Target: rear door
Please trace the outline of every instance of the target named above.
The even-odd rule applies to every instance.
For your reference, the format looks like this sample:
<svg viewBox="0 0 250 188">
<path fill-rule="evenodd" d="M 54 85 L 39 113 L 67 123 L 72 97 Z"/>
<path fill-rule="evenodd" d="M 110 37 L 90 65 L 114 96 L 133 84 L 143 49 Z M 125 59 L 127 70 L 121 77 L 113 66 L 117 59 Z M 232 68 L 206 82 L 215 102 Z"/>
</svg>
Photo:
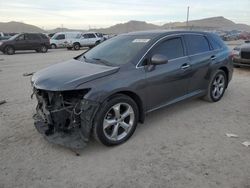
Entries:
<svg viewBox="0 0 250 188">
<path fill-rule="evenodd" d="M 97 36 L 93 33 L 89 33 L 88 35 L 89 41 L 89 45 L 95 45 L 95 44 L 97 40 Z"/>
<path fill-rule="evenodd" d="M 27 46 L 28 50 L 34 50 L 39 49 L 41 44 L 39 43 L 41 43 L 41 39 L 39 35 L 38 34 L 34 34 L 30 33 L 32 34 L 25 34 L 25 38 L 27 42 Z"/>
<path fill-rule="evenodd" d="M 176 36 L 176 37 L 165 39 L 157 44 L 159 45 L 154 47 L 148 55 L 148 59 L 151 59 L 152 56 L 156 54 L 167 56 L 169 60 L 167 64 L 153 66 L 149 64 L 149 65 L 145 67 L 147 83 L 147 110 L 150 111 L 154 109 L 179 100 L 187 94 L 188 84 L 190 76 L 190 70 L 189 59 L 186 55 L 182 36 Z"/>
<path fill-rule="evenodd" d="M 191 76 L 188 88 L 188 93 L 198 92 L 202 92 L 203 90 L 207 89 L 208 77 L 208 73 L 210 65 L 216 58 L 211 49 L 210 45 L 206 36 L 201 34 L 187 34 L 184 36 L 191 66 L 192 78 Z"/>
<path fill-rule="evenodd" d="M 88 34 L 83 34 L 81 40 L 80 44 L 81 42 L 81 46 L 87 46 L 91 43 L 90 42 Z"/>
</svg>

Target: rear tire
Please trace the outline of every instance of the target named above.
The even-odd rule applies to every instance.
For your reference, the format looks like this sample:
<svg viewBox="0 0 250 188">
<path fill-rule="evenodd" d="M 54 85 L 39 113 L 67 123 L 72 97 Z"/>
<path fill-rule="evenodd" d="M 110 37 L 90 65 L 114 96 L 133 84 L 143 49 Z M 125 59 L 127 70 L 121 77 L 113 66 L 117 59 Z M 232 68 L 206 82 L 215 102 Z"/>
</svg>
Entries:
<svg viewBox="0 0 250 188">
<path fill-rule="evenodd" d="M 44 45 L 42 45 L 39 50 L 41 53 L 46 53 L 48 50 L 48 48 Z"/>
<path fill-rule="evenodd" d="M 136 103 L 129 97 L 125 95 L 119 94 L 113 96 L 110 100 L 106 100 L 101 106 L 99 111 L 97 113 L 94 122 L 93 133 L 96 140 L 107 146 L 112 146 L 121 144 L 127 141 L 133 134 L 136 128 L 138 120 L 139 114 L 138 108 Z"/>
<path fill-rule="evenodd" d="M 74 43 L 73 46 L 74 50 L 80 50 L 80 44 L 78 43 Z"/>
<path fill-rule="evenodd" d="M 11 55 L 15 54 L 15 50 L 14 47 L 10 46 L 7 46 L 4 51 L 5 51 L 6 54 Z"/>
<path fill-rule="evenodd" d="M 218 102 L 223 96 L 227 86 L 228 81 L 226 76 L 225 72 L 221 70 L 217 70 L 212 76 L 209 83 L 206 96 L 205 95 L 203 99 L 209 102 Z"/>
</svg>

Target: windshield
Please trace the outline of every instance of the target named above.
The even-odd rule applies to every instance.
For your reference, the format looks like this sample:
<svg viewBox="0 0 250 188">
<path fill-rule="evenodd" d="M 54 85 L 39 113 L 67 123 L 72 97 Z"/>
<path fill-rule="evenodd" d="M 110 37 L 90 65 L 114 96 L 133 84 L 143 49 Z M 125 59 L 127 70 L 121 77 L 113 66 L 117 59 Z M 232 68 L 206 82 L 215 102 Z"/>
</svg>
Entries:
<svg viewBox="0 0 250 188">
<path fill-rule="evenodd" d="M 151 39 L 149 36 L 141 36 L 125 35 L 121 35 L 108 40 L 100 44 L 94 48 L 87 52 L 82 56 L 78 59 L 84 59 L 88 61 L 86 62 L 93 63 L 101 63 L 99 62 L 113 66 L 117 66 L 128 63 L 128 62 L 132 60 L 139 51 L 142 50 Z M 90 61 L 87 60 L 92 60 Z"/>
</svg>

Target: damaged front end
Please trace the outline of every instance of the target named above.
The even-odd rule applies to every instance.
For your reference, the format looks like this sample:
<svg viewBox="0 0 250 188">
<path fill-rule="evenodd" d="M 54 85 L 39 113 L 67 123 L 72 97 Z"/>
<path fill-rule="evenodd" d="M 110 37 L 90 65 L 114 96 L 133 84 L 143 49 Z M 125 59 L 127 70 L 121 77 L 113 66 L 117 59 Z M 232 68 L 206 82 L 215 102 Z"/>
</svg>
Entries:
<svg viewBox="0 0 250 188">
<path fill-rule="evenodd" d="M 63 92 L 56 91 L 50 91 L 42 90 L 34 88 L 34 95 L 36 96 L 38 103 L 36 109 L 36 114 L 34 115 L 35 125 L 36 129 L 50 142 L 74 149 L 80 149 L 86 146 L 87 141 L 88 142 L 93 122 L 94 117 L 100 105 L 96 102 L 84 99 L 84 95 L 90 90 L 84 90 L 62 91 Z"/>
</svg>

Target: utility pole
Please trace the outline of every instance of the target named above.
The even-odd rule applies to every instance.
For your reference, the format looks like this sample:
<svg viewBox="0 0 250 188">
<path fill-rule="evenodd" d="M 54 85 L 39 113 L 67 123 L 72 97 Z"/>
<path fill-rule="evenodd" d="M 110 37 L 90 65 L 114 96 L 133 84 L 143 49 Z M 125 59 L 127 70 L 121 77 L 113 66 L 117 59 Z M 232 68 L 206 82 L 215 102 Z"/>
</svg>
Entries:
<svg viewBox="0 0 250 188">
<path fill-rule="evenodd" d="M 188 5 L 187 10 L 187 16 L 186 27 L 188 27 L 189 17 L 189 11 L 190 7 Z"/>
</svg>

